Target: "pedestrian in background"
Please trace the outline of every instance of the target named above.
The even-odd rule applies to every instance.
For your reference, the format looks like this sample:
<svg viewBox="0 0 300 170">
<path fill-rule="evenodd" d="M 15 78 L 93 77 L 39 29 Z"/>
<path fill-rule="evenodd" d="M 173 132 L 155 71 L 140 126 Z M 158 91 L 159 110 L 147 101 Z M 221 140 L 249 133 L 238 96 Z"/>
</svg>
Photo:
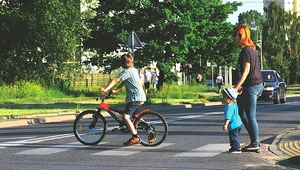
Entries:
<svg viewBox="0 0 300 170">
<path fill-rule="evenodd" d="M 201 85 L 200 84 L 202 80 L 202 78 L 201 74 L 197 74 L 196 81 L 197 85 Z"/>
<path fill-rule="evenodd" d="M 158 63 L 157 62 L 157 67 L 159 71 L 158 82 L 157 86 L 157 90 L 162 90 L 164 81 L 165 81 L 165 73 L 162 66 Z"/>
<path fill-rule="evenodd" d="M 238 60 L 238 64 L 237 69 L 239 74 L 235 88 L 236 92 L 241 95 L 238 102 L 239 110 L 239 114 L 246 129 L 249 135 L 250 139 L 250 144 L 242 149 L 246 151 L 251 150 L 257 150 L 260 148 L 259 133 L 259 129 L 256 117 L 257 99 L 261 94 L 263 90 L 263 80 L 259 60 L 258 54 L 255 48 L 255 46 L 250 37 L 250 30 L 247 26 L 242 24 L 238 26 L 233 29 L 233 38 L 235 42 L 241 49 Z"/>
<path fill-rule="evenodd" d="M 220 93 L 222 88 L 223 82 L 223 78 L 221 73 L 220 72 L 216 78 L 216 83 L 218 87 L 218 91 L 216 92 Z"/>
<path fill-rule="evenodd" d="M 139 70 L 139 74 L 140 82 L 143 86 L 144 84 L 144 77 L 143 68 Z"/>
<path fill-rule="evenodd" d="M 144 84 L 145 92 L 147 95 L 150 87 L 151 75 L 151 74 L 146 67 L 145 69 L 144 67 Z"/>
<path fill-rule="evenodd" d="M 159 78 L 157 77 L 159 77 L 159 73 L 157 68 L 154 68 L 154 72 L 152 74 L 152 82 L 154 93 L 158 92 L 157 91 L 157 87 Z"/>
<path fill-rule="evenodd" d="M 238 138 L 239 136 L 239 134 L 242 128 L 242 122 L 238 112 L 238 106 L 236 102 L 235 102 L 238 95 L 234 88 L 226 88 L 222 90 L 222 93 L 223 99 L 226 104 L 224 112 L 225 122 L 224 120 L 223 130 L 228 130 L 228 135 L 230 140 L 230 144 L 231 148 L 230 147 L 229 152 L 234 153 L 241 153 L 241 148 L 240 143 Z"/>
</svg>

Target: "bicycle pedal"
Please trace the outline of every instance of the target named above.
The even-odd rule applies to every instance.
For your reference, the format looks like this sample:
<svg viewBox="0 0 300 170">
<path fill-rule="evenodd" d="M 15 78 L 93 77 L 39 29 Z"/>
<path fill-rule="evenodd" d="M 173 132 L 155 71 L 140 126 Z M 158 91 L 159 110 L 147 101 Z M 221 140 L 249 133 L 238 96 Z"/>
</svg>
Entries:
<svg viewBox="0 0 300 170">
<path fill-rule="evenodd" d="M 149 144 L 150 143 L 154 143 L 155 142 L 157 138 L 156 139 L 156 134 L 153 132 L 151 132 L 148 137 Z"/>
<path fill-rule="evenodd" d="M 112 131 L 115 131 L 121 129 L 119 128 L 113 128 Z"/>
<path fill-rule="evenodd" d="M 150 139 L 149 142 L 150 143 L 154 143 L 156 140 L 156 138 L 152 138 L 154 139 Z"/>
</svg>

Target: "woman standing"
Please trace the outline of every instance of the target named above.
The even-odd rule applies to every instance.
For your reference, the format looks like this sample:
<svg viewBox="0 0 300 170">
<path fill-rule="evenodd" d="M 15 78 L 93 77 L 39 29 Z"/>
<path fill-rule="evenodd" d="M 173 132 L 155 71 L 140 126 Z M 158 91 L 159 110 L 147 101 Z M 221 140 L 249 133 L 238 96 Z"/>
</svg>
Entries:
<svg viewBox="0 0 300 170">
<path fill-rule="evenodd" d="M 250 32 L 249 28 L 245 25 L 239 25 L 233 29 L 233 37 L 234 41 L 238 44 L 241 49 L 239 56 L 238 63 L 238 67 L 239 77 L 235 89 L 240 95 L 239 106 L 239 114 L 246 129 L 250 137 L 251 143 L 242 150 L 246 151 L 259 149 L 260 145 L 259 136 L 259 131 L 258 124 L 256 118 L 256 111 L 257 99 L 261 94 L 263 90 L 263 80 L 261 72 L 259 60 L 258 53 L 255 48 L 255 46 L 250 37 Z"/>
</svg>

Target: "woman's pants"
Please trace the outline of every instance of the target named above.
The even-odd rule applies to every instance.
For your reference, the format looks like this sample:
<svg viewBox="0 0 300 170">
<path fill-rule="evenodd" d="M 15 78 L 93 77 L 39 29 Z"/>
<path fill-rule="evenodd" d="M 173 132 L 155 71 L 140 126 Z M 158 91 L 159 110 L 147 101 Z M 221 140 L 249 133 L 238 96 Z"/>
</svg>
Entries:
<svg viewBox="0 0 300 170">
<path fill-rule="evenodd" d="M 257 99 L 261 94 L 263 90 L 263 83 L 256 85 L 253 86 L 243 87 L 243 91 L 238 102 L 239 110 L 239 114 L 246 129 L 247 130 L 250 137 L 251 143 L 253 146 L 258 147 L 260 146 L 259 137 L 259 131 L 258 124 L 256 118 L 256 111 Z"/>
</svg>

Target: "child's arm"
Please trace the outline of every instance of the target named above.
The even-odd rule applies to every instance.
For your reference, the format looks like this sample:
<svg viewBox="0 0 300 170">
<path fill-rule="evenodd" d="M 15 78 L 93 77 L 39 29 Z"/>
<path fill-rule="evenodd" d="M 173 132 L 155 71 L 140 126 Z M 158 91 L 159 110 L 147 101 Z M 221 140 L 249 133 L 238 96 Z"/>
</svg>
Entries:
<svg viewBox="0 0 300 170">
<path fill-rule="evenodd" d="M 125 82 L 123 80 L 116 89 L 112 90 L 112 91 L 115 95 L 125 84 Z"/>
<path fill-rule="evenodd" d="M 113 79 L 105 89 L 102 87 L 99 89 L 101 91 L 99 92 L 108 93 L 108 89 L 109 90 L 122 79 L 118 78 L 114 78 L 116 79 Z"/>
<path fill-rule="evenodd" d="M 224 121 L 223 130 L 227 130 L 228 124 L 229 124 L 229 120 L 227 119 Z"/>
</svg>

